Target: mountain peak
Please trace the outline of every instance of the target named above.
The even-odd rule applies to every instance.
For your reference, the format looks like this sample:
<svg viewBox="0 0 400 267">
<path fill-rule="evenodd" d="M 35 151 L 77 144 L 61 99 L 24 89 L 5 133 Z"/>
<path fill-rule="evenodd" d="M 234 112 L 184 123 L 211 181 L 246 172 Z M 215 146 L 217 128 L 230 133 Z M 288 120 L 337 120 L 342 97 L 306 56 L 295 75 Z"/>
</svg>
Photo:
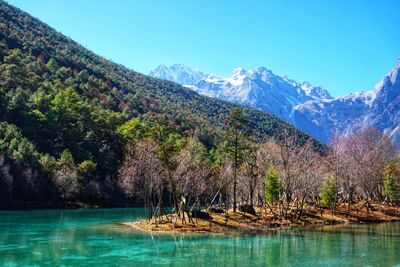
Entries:
<svg viewBox="0 0 400 267">
<path fill-rule="evenodd" d="M 162 64 L 149 73 L 150 76 L 161 79 L 172 81 L 180 84 L 187 85 L 192 85 L 198 82 L 198 81 L 206 76 L 203 72 L 191 67 L 184 64 L 174 64 L 169 67 L 166 66 Z"/>
<path fill-rule="evenodd" d="M 400 86 L 400 58 L 398 58 L 396 62 L 396 66 L 385 76 L 382 79 L 377 85 L 376 83 L 375 90 L 377 91 L 381 91 L 382 89 L 389 88 L 399 88 Z"/>
<path fill-rule="evenodd" d="M 246 71 L 243 67 L 238 67 L 234 69 L 232 73 L 234 75 L 243 75 L 247 72 Z"/>
<path fill-rule="evenodd" d="M 267 72 L 271 73 L 273 72 L 265 67 L 259 67 L 255 70 L 260 73 Z"/>
</svg>

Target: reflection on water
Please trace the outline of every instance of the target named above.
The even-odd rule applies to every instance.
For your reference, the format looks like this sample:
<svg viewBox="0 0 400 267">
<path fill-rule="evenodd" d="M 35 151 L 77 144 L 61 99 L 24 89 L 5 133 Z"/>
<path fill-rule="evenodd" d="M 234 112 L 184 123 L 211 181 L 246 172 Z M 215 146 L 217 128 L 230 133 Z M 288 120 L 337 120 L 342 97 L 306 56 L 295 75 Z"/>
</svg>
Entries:
<svg viewBox="0 0 400 267">
<path fill-rule="evenodd" d="M 142 209 L 98 209 L 96 210 L 60 210 L 38 211 L 0 211 L 0 266 L 29 265 L 44 266 L 144 266 L 162 265 L 171 266 L 319 266 L 393 266 L 400 263 L 400 223 L 392 223 L 368 225 L 335 226 L 298 230 L 277 231 L 268 236 L 202 235 L 186 235 L 182 234 L 168 235 L 138 233 L 114 224 L 116 222 L 133 220 L 144 215 Z"/>
</svg>

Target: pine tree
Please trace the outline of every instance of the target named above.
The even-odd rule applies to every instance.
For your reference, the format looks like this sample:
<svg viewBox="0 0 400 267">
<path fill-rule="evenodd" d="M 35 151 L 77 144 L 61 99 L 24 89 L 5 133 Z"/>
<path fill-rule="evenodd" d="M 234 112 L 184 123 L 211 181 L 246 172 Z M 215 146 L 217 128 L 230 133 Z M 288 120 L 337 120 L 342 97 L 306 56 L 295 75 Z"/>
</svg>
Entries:
<svg viewBox="0 0 400 267">
<path fill-rule="evenodd" d="M 328 177 L 324 182 L 322 186 L 321 193 L 320 198 L 321 196 L 320 204 L 325 207 L 332 207 L 334 204 L 337 192 L 337 188 L 332 178 Z"/>
<path fill-rule="evenodd" d="M 240 167 L 242 163 L 243 157 L 247 146 L 246 141 L 248 127 L 248 123 L 245 119 L 243 115 L 243 110 L 240 108 L 233 108 L 227 120 L 228 131 L 225 132 L 225 151 L 233 164 L 233 211 L 236 212 L 237 200 L 237 172 Z"/>
<path fill-rule="evenodd" d="M 279 200 L 280 193 L 282 189 L 282 186 L 280 181 L 279 180 L 277 172 L 274 166 L 272 164 L 269 168 L 265 178 L 265 192 L 264 196 L 265 202 L 273 204 L 277 203 Z"/>
<path fill-rule="evenodd" d="M 383 195 L 388 198 L 391 201 L 397 202 L 396 201 L 400 200 L 400 188 L 396 181 L 400 180 L 400 163 L 396 161 L 393 161 L 386 166 L 384 173 L 384 186 Z"/>
</svg>

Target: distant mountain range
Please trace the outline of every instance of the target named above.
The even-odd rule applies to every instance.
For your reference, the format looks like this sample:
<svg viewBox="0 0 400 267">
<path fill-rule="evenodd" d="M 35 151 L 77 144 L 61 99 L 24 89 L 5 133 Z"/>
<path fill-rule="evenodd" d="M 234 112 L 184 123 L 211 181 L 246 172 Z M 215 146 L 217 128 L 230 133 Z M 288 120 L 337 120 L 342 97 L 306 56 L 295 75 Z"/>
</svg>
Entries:
<svg viewBox="0 0 400 267">
<path fill-rule="evenodd" d="M 232 74 L 226 77 L 221 77 L 211 74 L 206 74 L 200 71 L 181 64 L 176 64 L 169 67 L 161 65 L 149 74 L 151 76 L 176 82 L 192 89 L 204 95 L 256 108 L 273 114 L 311 135 L 324 142 L 328 142 L 333 132 L 346 135 L 350 134 L 363 127 L 372 126 L 391 136 L 393 141 L 400 147 L 400 60 L 398 60 L 396 66 L 377 84 L 373 90 L 354 93 L 341 97 L 333 98 L 328 91 L 319 86 L 314 86 L 307 82 L 299 83 L 287 77 L 274 74 L 271 70 L 261 67 L 256 69 L 248 70 L 239 67 L 233 70 Z"/>
</svg>

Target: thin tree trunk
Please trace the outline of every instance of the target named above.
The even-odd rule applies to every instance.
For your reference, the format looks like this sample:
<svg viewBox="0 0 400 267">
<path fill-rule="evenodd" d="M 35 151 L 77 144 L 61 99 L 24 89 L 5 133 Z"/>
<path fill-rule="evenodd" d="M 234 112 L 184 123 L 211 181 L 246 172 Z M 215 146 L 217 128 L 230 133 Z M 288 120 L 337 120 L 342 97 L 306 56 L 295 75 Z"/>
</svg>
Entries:
<svg viewBox="0 0 400 267">
<path fill-rule="evenodd" d="M 237 177 L 238 159 L 238 134 L 236 131 L 235 136 L 235 144 L 234 161 L 234 180 L 233 197 L 233 212 L 236 212 L 236 199 L 237 181 Z"/>
</svg>

